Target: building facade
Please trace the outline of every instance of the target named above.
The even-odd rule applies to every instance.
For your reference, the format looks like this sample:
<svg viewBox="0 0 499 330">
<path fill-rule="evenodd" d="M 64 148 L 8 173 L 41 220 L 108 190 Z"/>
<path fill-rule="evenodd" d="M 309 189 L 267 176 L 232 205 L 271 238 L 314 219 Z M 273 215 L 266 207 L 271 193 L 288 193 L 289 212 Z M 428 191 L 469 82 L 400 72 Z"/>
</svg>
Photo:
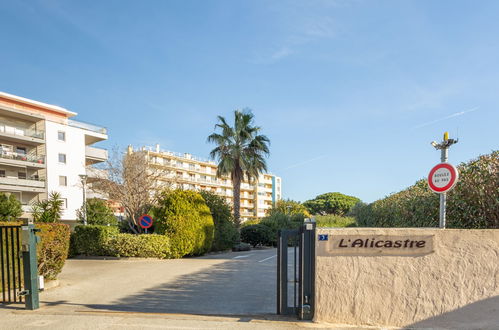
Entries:
<svg viewBox="0 0 499 330">
<path fill-rule="evenodd" d="M 63 212 L 61 220 L 69 222 L 76 220 L 76 212 L 83 204 L 87 178 L 91 170 L 92 165 L 106 160 L 108 156 L 107 150 L 93 147 L 93 144 L 107 139 L 107 130 L 101 127 L 72 120 L 76 113 L 61 107 L 40 102 L 9 94 L 0 92 L 0 192 L 14 195 L 21 202 L 24 213 L 22 218 L 30 218 L 31 205 L 35 202 L 46 199 L 51 192 L 59 192 L 63 201 Z"/>
<path fill-rule="evenodd" d="M 210 191 L 225 198 L 228 203 L 233 206 L 233 186 L 230 177 L 217 178 L 217 163 L 199 158 L 187 153 L 182 154 L 169 151 L 162 151 L 158 144 L 154 148 L 148 147 L 143 147 L 139 151 L 144 152 L 149 166 L 162 168 L 165 171 L 167 180 L 174 180 L 176 186 L 184 189 L 195 190 L 205 190 Z M 241 221 L 245 221 L 257 218 L 261 218 L 265 216 L 267 210 L 271 208 L 276 201 L 280 200 L 282 195 L 281 188 L 282 182 L 281 178 L 269 173 L 262 173 L 256 182 L 251 182 L 244 181 L 241 183 L 240 204 Z M 134 152 L 130 146 L 128 152 Z"/>
</svg>

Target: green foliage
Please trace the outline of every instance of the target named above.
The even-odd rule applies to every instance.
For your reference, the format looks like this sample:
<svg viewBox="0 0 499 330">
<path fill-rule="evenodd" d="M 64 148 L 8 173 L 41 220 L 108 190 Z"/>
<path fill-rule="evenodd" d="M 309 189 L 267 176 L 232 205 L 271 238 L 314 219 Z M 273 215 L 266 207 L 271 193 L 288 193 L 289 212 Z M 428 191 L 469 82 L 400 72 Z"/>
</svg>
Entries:
<svg viewBox="0 0 499 330">
<path fill-rule="evenodd" d="M 267 246 L 272 244 L 273 238 L 272 236 L 273 234 L 272 230 L 267 226 L 262 224 L 254 224 L 256 225 L 251 225 L 241 228 L 241 239 L 242 241 L 250 244 L 255 247 L 255 246 L 260 245 Z"/>
<path fill-rule="evenodd" d="M 305 218 L 309 218 L 310 217 L 310 213 L 309 212 L 305 206 L 299 202 L 290 199 L 286 200 L 281 200 L 277 201 L 273 207 L 267 211 L 269 216 L 275 213 L 280 213 L 293 215 L 294 214 L 302 214 Z"/>
<path fill-rule="evenodd" d="M 216 129 L 220 129 L 220 133 L 213 133 L 208 138 L 208 142 L 216 144 L 216 146 L 210 153 L 211 158 L 218 160 L 217 176 L 230 175 L 232 181 L 234 186 L 234 215 L 236 227 L 240 228 L 240 185 L 245 175 L 249 181 L 258 177 L 259 173 L 267 170 L 265 157 L 269 155 L 269 139 L 264 135 L 258 134 L 261 128 L 253 125 L 254 119 L 254 115 L 248 110 L 241 111 L 237 110 L 234 113 L 234 125 L 230 126 L 224 117 L 218 115 L 218 122 L 215 126 Z"/>
<path fill-rule="evenodd" d="M 204 199 L 199 193 L 192 191 L 175 190 L 168 192 L 163 192 L 160 197 L 157 206 L 152 209 L 155 219 L 155 232 L 159 234 L 165 234 L 170 238 L 172 257 L 179 258 L 188 255 L 201 255 L 207 252 L 211 249 L 214 236 L 214 223 L 210 211 Z"/>
<path fill-rule="evenodd" d="M 495 151 L 490 154 L 481 156 L 477 159 L 458 165 L 459 180 L 455 187 L 447 195 L 447 228 L 499 228 L 499 152 Z M 439 196 L 428 188 L 427 179 L 422 179 L 411 187 L 365 206 L 361 206 L 357 211 L 356 218 L 359 226 L 376 227 L 437 227 L 439 223 Z"/>
<path fill-rule="evenodd" d="M 48 200 L 40 201 L 33 203 L 32 210 L 33 218 L 35 222 L 50 223 L 59 222 L 62 214 L 63 201 L 60 196 L 59 192 L 50 192 Z"/>
<path fill-rule="evenodd" d="M 71 249 L 76 255 L 99 256 L 107 256 L 112 255 L 112 251 L 109 245 L 110 240 L 118 235 L 118 228 L 110 226 L 90 225 L 85 226 L 81 225 L 76 225 L 73 238 L 70 242 L 75 245 Z"/>
<path fill-rule="evenodd" d="M 41 239 L 37 247 L 38 269 L 39 275 L 43 275 L 46 279 L 51 280 L 56 279 L 57 275 L 61 272 L 66 260 L 68 253 L 70 241 L 70 230 L 68 225 L 57 223 L 39 223 L 35 227 L 42 230 L 37 234 Z"/>
<path fill-rule="evenodd" d="M 97 198 L 90 198 L 92 199 L 87 199 L 85 204 L 87 224 L 92 225 L 110 225 L 115 226 L 118 222 L 112 211 L 108 206 L 105 201 Z M 85 214 L 83 205 L 77 212 L 77 217 L 79 222 L 83 224 Z"/>
<path fill-rule="evenodd" d="M 208 191 L 201 191 L 200 194 L 201 194 L 210 210 L 215 226 L 215 232 L 212 247 L 212 251 L 220 251 L 230 249 L 239 238 L 239 234 L 234 224 L 230 206 L 223 198 Z"/>
<path fill-rule="evenodd" d="M 259 224 L 261 221 L 261 219 L 250 219 L 252 220 L 248 220 L 242 223 L 241 224 L 241 228 L 243 228 L 250 225 Z"/>
<path fill-rule="evenodd" d="M 271 215 L 261 220 L 260 224 L 268 227 L 271 231 L 271 237 L 270 241 L 271 245 L 277 245 L 277 240 L 278 230 L 289 229 L 294 229 L 298 228 L 303 224 L 304 220 L 304 214 L 296 214 L 290 215 L 276 212 Z"/>
<path fill-rule="evenodd" d="M 168 237 L 164 235 L 150 234 L 143 234 L 139 235 L 131 234 L 118 234 L 108 242 L 109 249 L 113 256 L 122 257 L 132 257 L 155 258 L 161 258 L 163 259 L 171 257 L 170 248 L 170 241 Z"/>
<path fill-rule="evenodd" d="M 349 217 L 333 215 L 319 215 L 315 217 L 317 227 L 327 227 L 331 228 L 354 227 L 356 226 L 356 221 L 354 217 Z"/>
<path fill-rule="evenodd" d="M 342 194 L 338 192 L 332 192 L 319 195 L 315 198 L 307 201 L 302 204 L 308 209 L 311 214 L 319 214 L 324 215 L 328 214 L 343 215 L 347 214 L 350 210 L 356 203 L 357 203 L 361 200 L 355 197 Z"/>
<path fill-rule="evenodd" d="M 8 221 L 14 221 L 21 216 L 23 212 L 22 210 L 21 203 L 17 200 L 13 194 L 8 195 L 3 192 L 0 192 L 0 219 Z"/>
</svg>

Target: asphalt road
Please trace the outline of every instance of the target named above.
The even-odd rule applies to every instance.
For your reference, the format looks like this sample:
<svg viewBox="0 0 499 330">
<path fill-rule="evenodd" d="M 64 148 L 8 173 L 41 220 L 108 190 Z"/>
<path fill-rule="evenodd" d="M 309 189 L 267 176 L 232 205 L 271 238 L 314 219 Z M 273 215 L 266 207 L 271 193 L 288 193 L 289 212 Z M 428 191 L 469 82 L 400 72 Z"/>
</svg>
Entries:
<svg viewBox="0 0 499 330">
<path fill-rule="evenodd" d="M 244 252 L 232 252 L 201 257 L 172 260 L 141 259 L 103 260 L 76 259 L 68 260 L 59 278 L 60 286 L 41 293 L 42 309 L 49 311 L 104 311 L 193 314 L 206 315 L 251 315 L 276 314 L 276 249 L 263 249 Z"/>
</svg>

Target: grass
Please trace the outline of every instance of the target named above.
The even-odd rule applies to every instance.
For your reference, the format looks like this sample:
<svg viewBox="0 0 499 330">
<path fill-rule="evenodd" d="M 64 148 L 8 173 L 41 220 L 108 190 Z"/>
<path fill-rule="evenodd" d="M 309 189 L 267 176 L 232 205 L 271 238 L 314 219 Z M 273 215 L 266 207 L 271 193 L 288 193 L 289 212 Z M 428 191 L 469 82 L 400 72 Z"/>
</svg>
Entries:
<svg viewBox="0 0 499 330">
<path fill-rule="evenodd" d="M 352 227 L 356 227 L 356 222 L 354 217 L 350 217 L 334 215 L 318 215 L 316 216 L 315 216 L 317 227 L 330 227 L 335 228 Z"/>
</svg>

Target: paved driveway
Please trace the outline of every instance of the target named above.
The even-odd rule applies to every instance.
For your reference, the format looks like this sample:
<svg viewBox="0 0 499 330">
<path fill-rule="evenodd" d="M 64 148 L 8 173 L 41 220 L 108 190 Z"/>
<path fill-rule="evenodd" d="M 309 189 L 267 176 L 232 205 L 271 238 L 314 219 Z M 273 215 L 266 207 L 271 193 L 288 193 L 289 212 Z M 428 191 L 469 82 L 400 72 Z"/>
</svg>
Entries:
<svg viewBox="0 0 499 330">
<path fill-rule="evenodd" d="M 76 259 L 68 260 L 59 278 L 61 286 L 43 292 L 41 296 L 42 307 L 47 311 L 107 311 L 196 314 L 237 315 L 275 314 L 276 309 L 275 305 L 276 285 L 276 249 L 263 249 L 246 252 L 233 252 L 202 257 L 173 260 L 140 259 L 116 260 L 100 260 Z"/>
</svg>

